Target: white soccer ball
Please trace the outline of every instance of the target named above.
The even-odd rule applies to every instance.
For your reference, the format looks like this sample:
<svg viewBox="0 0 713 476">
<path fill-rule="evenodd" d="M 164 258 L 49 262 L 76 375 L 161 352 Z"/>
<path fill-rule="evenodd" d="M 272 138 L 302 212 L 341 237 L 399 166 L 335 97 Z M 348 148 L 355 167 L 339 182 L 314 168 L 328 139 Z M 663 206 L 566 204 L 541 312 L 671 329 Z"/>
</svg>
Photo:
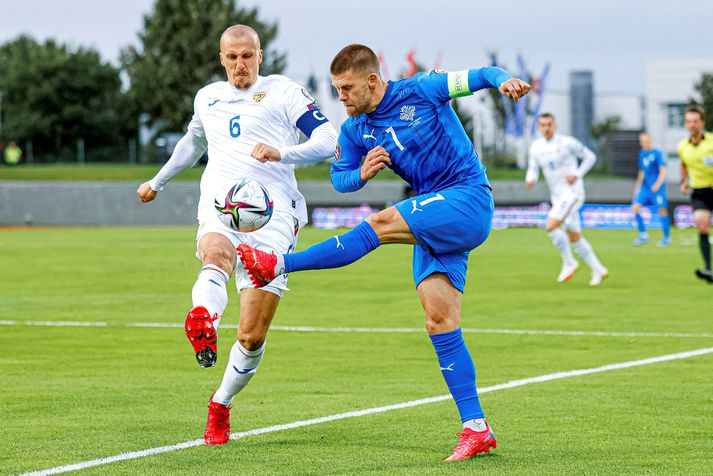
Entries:
<svg viewBox="0 0 713 476">
<path fill-rule="evenodd" d="M 243 179 L 230 187 L 227 193 L 219 192 L 215 199 L 215 208 L 221 222 L 230 229 L 241 232 L 253 232 L 265 226 L 269 221 L 273 212 L 273 203 L 266 189 L 259 183 L 252 179 Z"/>
</svg>

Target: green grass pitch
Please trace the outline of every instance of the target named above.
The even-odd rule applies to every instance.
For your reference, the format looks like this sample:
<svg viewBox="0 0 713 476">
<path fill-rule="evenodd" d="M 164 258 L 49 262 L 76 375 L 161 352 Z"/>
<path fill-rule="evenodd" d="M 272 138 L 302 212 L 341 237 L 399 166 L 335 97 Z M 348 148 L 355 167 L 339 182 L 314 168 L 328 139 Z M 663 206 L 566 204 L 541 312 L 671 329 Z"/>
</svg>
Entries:
<svg viewBox="0 0 713 476">
<path fill-rule="evenodd" d="M 225 327 L 220 330 L 218 366 L 200 370 L 181 328 L 137 328 L 129 322 L 183 323 L 198 265 L 192 227 L 138 228 L 0 229 L 0 342 L 0 474 L 17 474 L 193 440 L 203 435 L 208 397 L 220 382 L 235 329 Z M 442 462 L 455 445 L 459 422 L 454 402 L 448 401 L 243 438 L 222 447 L 201 446 L 89 468 L 77 474 L 636 474 L 713 474 L 713 353 L 703 356 L 528 385 L 483 394 L 481 400 L 499 442 L 495 452 L 452 465 Z M 694 279 L 693 270 L 699 263 L 695 231 L 674 231 L 671 248 L 631 247 L 632 232 L 589 231 L 585 233 L 612 274 L 599 289 L 588 288 L 586 267 L 564 286 L 555 282 L 560 259 L 542 230 L 495 230 L 485 245 L 472 254 L 462 315 L 464 328 L 631 332 L 639 336 L 502 334 L 471 332 L 464 335 L 475 360 L 480 387 L 546 374 L 713 347 L 712 287 Z M 267 353 L 254 379 L 236 401 L 231 423 L 235 432 L 447 394 L 426 333 L 293 332 L 273 329 L 268 336 Z M 424 317 L 411 280 L 409 246 L 384 246 L 349 268 L 295 274 L 273 324 L 283 326 L 419 328 Z M 106 327 L 56 327 L 17 325 L 6 321 L 61 321 L 106 322 Z M 305 229 L 300 239 L 301 248 L 331 236 L 333 232 Z M 231 282 L 231 301 L 222 324 L 237 324 L 237 298 Z M 643 333 L 683 333 L 687 336 L 647 336 Z"/>
</svg>

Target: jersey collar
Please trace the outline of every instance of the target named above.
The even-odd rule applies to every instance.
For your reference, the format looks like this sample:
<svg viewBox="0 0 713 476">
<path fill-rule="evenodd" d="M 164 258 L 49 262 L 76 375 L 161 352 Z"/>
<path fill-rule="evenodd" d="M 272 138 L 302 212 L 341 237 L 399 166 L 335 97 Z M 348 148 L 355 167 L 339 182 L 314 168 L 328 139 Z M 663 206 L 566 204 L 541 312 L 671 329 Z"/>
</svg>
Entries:
<svg viewBox="0 0 713 476">
<path fill-rule="evenodd" d="M 228 81 L 226 81 L 229 87 L 236 93 L 240 95 L 244 95 L 251 94 L 263 83 L 265 77 L 258 75 L 256 79 L 255 83 L 246 89 L 242 89 L 236 88 L 233 84 Z"/>
<path fill-rule="evenodd" d="M 384 95 L 377 106 L 375 110 L 369 113 L 366 113 L 366 116 L 370 119 L 379 116 L 383 111 L 389 107 L 392 98 L 393 86 L 393 82 L 388 80 L 386 89 Z"/>
</svg>

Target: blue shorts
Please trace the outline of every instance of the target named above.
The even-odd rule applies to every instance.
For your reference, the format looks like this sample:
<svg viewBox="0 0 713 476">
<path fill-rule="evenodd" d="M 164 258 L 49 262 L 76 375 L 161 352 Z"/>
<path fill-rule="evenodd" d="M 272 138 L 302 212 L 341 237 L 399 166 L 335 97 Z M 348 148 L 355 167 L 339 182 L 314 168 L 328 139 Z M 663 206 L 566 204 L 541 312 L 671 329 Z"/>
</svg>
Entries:
<svg viewBox="0 0 713 476">
<path fill-rule="evenodd" d="M 491 189 L 487 184 L 453 186 L 434 193 L 427 193 L 410 198 L 396 204 L 396 208 L 408 224 L 418 243 L 414 246 L 413 261 L 413 275 L 416 286 L 432 273 L 446 273 L 452 283 L 460 292 L 464 291 L 468 258 L 470 251 L 483 243 L 490 233 L 494 207 Z"/>
<path fill-rule="evenodd" d="M 662 186 L 657 193 L 656 193 L 642 186 L 634 198 L 633 202 L 644 206 L 658 207 L 659 209 L 668 207 L 668 205 L 665 186 Z"/>
</svg>

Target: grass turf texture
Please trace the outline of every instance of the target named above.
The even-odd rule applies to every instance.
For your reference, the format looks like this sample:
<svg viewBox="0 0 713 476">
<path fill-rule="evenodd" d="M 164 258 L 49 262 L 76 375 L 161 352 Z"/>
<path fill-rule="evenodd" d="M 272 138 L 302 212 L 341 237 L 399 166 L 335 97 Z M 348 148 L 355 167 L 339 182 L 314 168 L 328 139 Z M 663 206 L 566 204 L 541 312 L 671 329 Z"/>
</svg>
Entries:
<svg viewBox="0 0 713 476">
<path fill-rule="evenodd" d="M 0 180 L 52 180 L 75 181 L 105 181 L 110 180 L 133 181 L 140 183 L 150 179 L 159 170 L 160 165 L 154 164 L 150 165 L 108 164 L 87 164 L 83 165 L 69 164 L 34 164 L 30 166 L 22 165 L 15 167 L 5 167 L 0 165 Z M 298 180 L 329 180 L 329 164 L 321 164 L 313 166 L 296 168 L 296 176 Z M 488 167 L 488 175 L 491 180 L 524 180 L 524 171 L 510 168 L 492 168 Z M 197 166 L 178 175 L 174 180 L 198 180 L 204 169 L 204 166 Z M 401 180 L 398 176 L 387 168 L 376 176 L 376 180 Z M 609 178 L 611 177 L 595 169 L 587 176 L 591 178 Z"/>
<path fill-rule="evenodd" d="M 193 228 L 89 228 L 0 231 L 0 319 L 102 321 L 111 324 L 105 328 L 0 326 L 2 383 L 0 474 L 15 474 L 196 439 L 203 434 L 208 396 L 219 384 L 235 329 L 220 330 L 218 366 L 209 370 L 199 369 L 181 328 L 158 329 L 125 327 L 127 322 L 182 322 L 190 303 L 190 291 L 198 265 L 194 254 Z M 500 445 L 491 455 L 449 465 L 440 461 L 451 452 L 460 425 L 454 403 L 449 401 L 241 439 L 223 447 L 200 447 L 83 470 L 84 474 L 442 474 L 465 471 L 492 474 L 704 474 L 713 468 L 713 401 L 708 383 L 713 372 L 713 355 L 485 393 L 481 398 Z M 463 326 L 481 328 L 713 333 L 708 307 L 713 287 L 695 280 L 691 271 L 699 264 L 694 231 L 674 232 L 671 248 L 630 247 L 631 232 L 587 231 L 588 237 L 613 275 L 598 289 L 588 288 L 586 269 L 564 286 L 555 282 L 560 260 L 542 230 L 495 230 L 486 244 L 472 255 L 463 309 Z M 273 330 L 269 335 L 267 353 L 254 380 L 239 397 L 232 415 L 235 432 L 448 393 L 428 338 L 424 334 L 297 333 Z M 387 245 L 346 269 L 298 273 L 289 280 L 292 290 L 280 305 L 274 324 L 306 326 L 419 327 L 424 319 L 410 278 L 410 248 Z M 553 372 L 584 368 L 713 346 L 713 338 L 611 337 L 480 334 L 468 333 L 466 339 L 477 363 L 479 387 Z M 299 245 L 306 246 L 334 233 L 304 229 Z M 237 299 L 231 282 L 231 302 L 222 323 L 236 324 Z"/>
</svg>

